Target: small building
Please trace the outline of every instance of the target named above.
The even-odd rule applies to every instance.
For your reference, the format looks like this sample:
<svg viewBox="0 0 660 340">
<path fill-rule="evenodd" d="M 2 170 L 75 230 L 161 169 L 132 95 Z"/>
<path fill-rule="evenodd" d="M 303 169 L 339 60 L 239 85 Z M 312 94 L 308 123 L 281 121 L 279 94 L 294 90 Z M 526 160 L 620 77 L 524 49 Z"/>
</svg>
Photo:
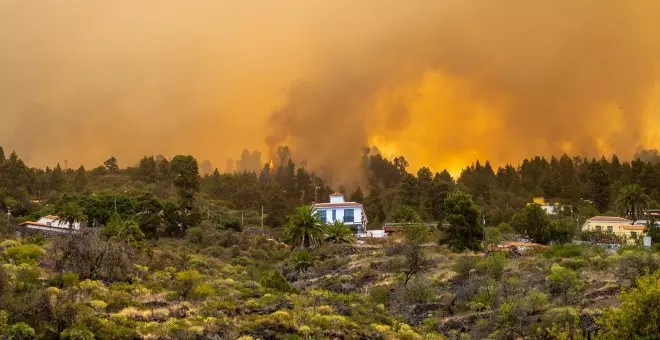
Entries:
<svg viewBox="0 0 660 340">
<path fill-rule="evenodd" d="M 534 204 L 538 205 L 549 215 L 558 215 L 561 211 L 563 206 L 558 203 L 547 203 L 544 198 L 545 197 L 533 197 L 532 199 L 532 203 L 528 203 L 528 205 L 530 204 Z"/>
<path fill-rule="evenodd" d="M 644 219 L 649 220 L 653 219 L 654 220 L 660 220 L 660 209 L 648 209 L 643 211 L 644 215 Z"/>
<path fill-rule="evenodd" d="M 613 232 L 618 229 L 619 231 L 618 226 L 632 225 L 633 221 L 621 217 L 605 216 L 594 216 L 585 222 L 582 228 L 583 231 L 590 231 Z"/>
<path fill-rule="evenodd" d="M 75 221 L 71 227 L 68 222 L 67 222 L 54 215 L 49 215 L 42 217 L 36 222 L 30 221 L 23 222 L 19 225 L 28 229 L 37 230 L 48 232 L 64 233 L 77 232 L 80 230 L 80 223 Z"/>
<path fill-rule="evenodd" d="M 353 233 L 357 234 L 364 233 L 368 222 L 367 217 L 364 211 L 362 204 L 355 202 L 348 202 L 344 200 L 344 196 L 340 193 L 336 192 L 330 195 L 328 203 L 317 203 L 313 204 L 313 211 L 318 214 L 322 221 L 329 224 L 339 221 L 343 222 L 347 226 L 352 229 Z"/>
</svg>

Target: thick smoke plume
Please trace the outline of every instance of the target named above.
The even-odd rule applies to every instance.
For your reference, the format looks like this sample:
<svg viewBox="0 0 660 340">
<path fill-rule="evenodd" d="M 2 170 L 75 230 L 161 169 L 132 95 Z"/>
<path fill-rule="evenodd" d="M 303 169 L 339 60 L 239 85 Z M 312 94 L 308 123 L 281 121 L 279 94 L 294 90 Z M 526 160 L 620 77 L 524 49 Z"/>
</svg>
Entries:
<svg viewBox="0 0 660 340">
<path fill-rule="evenodd" d="M 278 145 L 290 145 L 295 159 L 338 182 L 353 181 L 364 146 L 375 145 L 386 155 L 403 153 L 414 168 L 422 165 L 455 170 L 477 159 L 489 159 L 495 163 L 513 162 L 530 155 L 615 153 L 628 158 L 640 147 L 660 147 L 660 12 L 660 2 L 647 0 L 510 1 L 488 0 L 442 0 L 290 1 L 285 4 L 271 1 L 160 1 L 157 6 L 145 1 L 98 1 L 28 2 L 11 0 L 0 3 L 0 116 L 0 144 L 18 150 L 35 165 L 52 164 L 68 157 L 70 163 L 98 164 L 112 153 L 130 163 L 145 153 L 193 153 L 218 165 L 243 151 L 270 148 L 271 160 Z"/>
<path fill-rule="evenodd" d="M 399 17 L 387 31 L 373 32 L 374 37 L 353 49 L 339 49 L 318 77 L 291 87 L 287 103 L 273 113 L 271 145 L 289 141 L 314 166 L 336 174 L 359 158 L 358 146 L 374 142 L 383 149 L 406 155 L 416 165 L 428 164 L 455 170 L 477 158 L 513 162 L 530 155 L 563 153 L 598 155 L 613 152 L 629 156 L 640 146 L 658 145 L 658 131 L 653 122 L 660 117 L 659 95 L 660 75 L 660 3 L 651 1 L 431 1 L 420 3 L 395 15 Z"/>
</svg>

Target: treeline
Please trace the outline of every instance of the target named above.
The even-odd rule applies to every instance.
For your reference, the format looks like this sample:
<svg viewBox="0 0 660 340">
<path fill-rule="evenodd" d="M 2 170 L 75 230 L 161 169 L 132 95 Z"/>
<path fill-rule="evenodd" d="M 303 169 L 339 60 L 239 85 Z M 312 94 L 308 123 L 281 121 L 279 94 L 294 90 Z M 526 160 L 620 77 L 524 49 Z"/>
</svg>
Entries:
<svg viewBox="0 0 660 340">
<path fill-rule="evenodd" d="M 220 173 L 217 169 L 209 175 L 200 176 L 197 162 L 192 156 L 177 156 L 171 159 L 160 156 L 146 156 L 136 165 L 122 168 L 114 156 L 94 169 L 64 169 L 59 165 L 45 169 L 29 168 L 13 151 L 7 158 L 0 147 L 0 210 L 12 210 L 12 216 L 35 217 L 49 209 L 60 209 L 74 199 L 90 224 L 104 224 L 113 210 L 125 217 L 147 211 L 160 211 L 160 217 L 169 216 L 169 222 L 158 222 L 160 230 L 169 230 L 170 235 L 204 220 L 220 220 L 229 225 L 235 225 L 238 217 L 230 211 L 244 211 L 251 223 L 258 223 L 261 208 L 265 213 L 265 224 L 274 227 L 282 227 L 288 214 L 297 206 L 325 200 L 332 191 L 341 191 L 348 199 L 364 203 L 372 228 L 386 221 L 445 221 L 445 199 L 449 193 L 458 189 L 471 195 L 489 226 L 511 221 L 512 216 L 535 196 L 543 196 L 548 200 L 571 205 L 576 212 L 592 204 L 601 214 L 614 210 L 616 197 L 621 187 L 638 183 L 652 200 L 652 207 L 660 202 L 660 164 L 655 150 L 640 153 L 646 160 L 620 161 L 618 157 L 595 159 L 564 156 L 547 159 L 539 156 L 523 160 L 519 166 L 507 165 L 494 169 L 489 162 L 477 162 L 465 168 L 456 180 L 447 171 L 433 172 L 426 166 L 413 173 L 408 171 L 409 165 L 403 156 L 389 160 L 373 150 L 365 149 L 362 160 L 363 172 L 354 177 L 362 180 L 360 186 L 331 188 L 325 180 L 293 161 L 288 148 L 280 148 L 274 164 L 266 163 L 259 172 Z"/>
</svg>

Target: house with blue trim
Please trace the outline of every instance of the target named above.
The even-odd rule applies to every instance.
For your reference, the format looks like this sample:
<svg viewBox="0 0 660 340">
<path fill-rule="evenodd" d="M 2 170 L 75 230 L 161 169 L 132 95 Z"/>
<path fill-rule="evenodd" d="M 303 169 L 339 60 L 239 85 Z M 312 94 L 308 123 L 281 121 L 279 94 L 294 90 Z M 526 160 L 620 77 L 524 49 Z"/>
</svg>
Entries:
<svg viewBox="0 0 660 340">
<path fill-rule="evenodd" d="M 353 202 L 346 202 L 343 195 L 336 192 L 330 195 L 328 203 L 313 203 L 313 211 L 318 214 L 321 219 L 324 223 L 330 224 L 336 221 L 341 221 L 348 227 L 352 229 L 355 234 L 362 233 L 366 230 L 368 220 L 361 203 Z"/>
</svg>

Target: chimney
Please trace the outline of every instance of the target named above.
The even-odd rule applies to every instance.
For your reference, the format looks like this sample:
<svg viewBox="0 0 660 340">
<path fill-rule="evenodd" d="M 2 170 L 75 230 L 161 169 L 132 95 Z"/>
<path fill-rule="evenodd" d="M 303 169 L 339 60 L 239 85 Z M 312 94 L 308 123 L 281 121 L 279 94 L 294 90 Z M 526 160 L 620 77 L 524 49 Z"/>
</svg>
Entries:
<svg viewBox="0 0 660 340">
<path fill-rule="evenodd" d="M 330 195 L 330 203 L 343 203 L 344 201 L 344 196 L 340 193 L 336 192 Z"/>
</svg>

